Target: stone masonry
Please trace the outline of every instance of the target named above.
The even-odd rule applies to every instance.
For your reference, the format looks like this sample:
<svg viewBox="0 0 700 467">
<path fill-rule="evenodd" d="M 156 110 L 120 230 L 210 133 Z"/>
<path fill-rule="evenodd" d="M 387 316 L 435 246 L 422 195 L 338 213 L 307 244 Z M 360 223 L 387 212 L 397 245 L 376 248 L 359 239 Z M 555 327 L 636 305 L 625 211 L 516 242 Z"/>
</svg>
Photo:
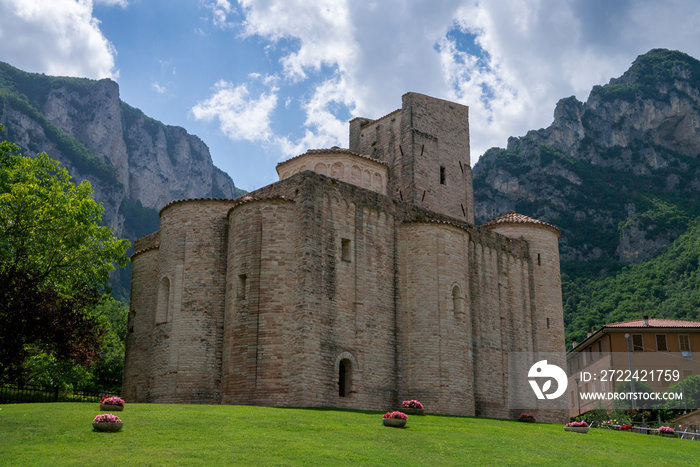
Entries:
<svg viewBox="0 0 700 467">
<path fill-rule="evenodd" d="M 406 399 L 420 399 L 430 413 L 510 418 L 519 415 L 508 409 L 508 352 L 565 352 L 558 247 L 559 231 L 551 225 L 511 212 L 480 227 L 475 226 L 470 157 L 467 107 L 415 93 L 404 94 L 402 108 L 378 120 L 356 118 L 350 122 L 350 149 L 313 150 L 278 165 L 281 180 L 238 199 L 201 199 L 174 201 L 161 209 L 161 230 L 135 242 L 123 394 L 127 401 L 140 402 L 237 404 L 390 410 Z M 561 422 L 567 414 L 533 410 L 541 421 Z"/>
</svg>

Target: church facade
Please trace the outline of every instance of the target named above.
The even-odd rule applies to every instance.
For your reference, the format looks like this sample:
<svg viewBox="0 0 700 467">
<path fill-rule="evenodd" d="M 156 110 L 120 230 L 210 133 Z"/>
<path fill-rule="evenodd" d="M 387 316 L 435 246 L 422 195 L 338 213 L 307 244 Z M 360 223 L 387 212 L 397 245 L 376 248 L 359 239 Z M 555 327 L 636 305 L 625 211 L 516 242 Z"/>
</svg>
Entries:
<svg viewBox="0 0 700 467">
<path fill-rule="evenodd" d="M 508 418 L 518 415 L 508 408 L 508 352 L 565 352 L 558 246 L 560 232 L 549 224 L 510 212 L 482 226 L 475 226 L 467 107 L 416 93 L 404 94 L 401 109 L 376 120 L 357 118 L 350 122 L 350 149 L 311 150 L 276 166 L 281 180 L 238 199 L 201 199 L 173 201 L 161 210 L 161 230 L 135 242 L 123 394 L 127 401 L 142 402 L 232 404 L 386 410 L 397 408 L 404 399 L 419 399 L 430 413 Z M 566 416 L 558 413 L 540 413 L 538 420 L 562 421 Z"/>
</svg>

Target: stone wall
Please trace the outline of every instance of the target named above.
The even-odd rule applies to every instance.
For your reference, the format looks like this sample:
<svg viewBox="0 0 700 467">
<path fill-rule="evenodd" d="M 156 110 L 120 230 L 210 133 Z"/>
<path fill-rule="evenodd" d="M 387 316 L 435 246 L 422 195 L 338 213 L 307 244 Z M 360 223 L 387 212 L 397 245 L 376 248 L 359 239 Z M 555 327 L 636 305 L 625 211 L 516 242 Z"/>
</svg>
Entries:
<svg viewBox="0 0 700 467">
<path fill-rule="evenodd" d="M 416 93 L 408 93 L 403 96 L 401 109 L 377 120 L 353 119 L 350 123 L 350 150 L 368 155 L 389 165 L 390 177 L 387 194 L 393 197 L 474 225 L 473 190 L 470 163 L 468 107 Z"/>
<path fill-rule="evenodd" d="M 190 200 L 171 203 L 161 211 L 161 231 L 136 242 L 124 388 L 128 401 L 247 404 L 278 406 L 324 406 L 377 410 L 397 408 L 402 400 L 417 398 L 425 404 L 428 412 L 508 418 L 518 415 L 508 410 L 508 352 L 564 351 L 557 230 L 550 226 L 497 224 L 489 229 L 474 227 L 468 149 L 467 107 L 407 93 L 402 109 L 374 122 L 356 118 L 351 124 L 351 145 L 370 150 L 389 167 L 388 196 L 344 181 L 302 168 L 303 156 L 281 171 L 283 179 L 237 200 Z M 317 153 L 327 169 L 349 156 Z M 560 414 L 537 414 L 538 420 L 561 421 Z"/>
<path fill-rule="evenodd" d="M 379 162 L 368 157 L 359 155 L 339 148 L 333 148 L 326 150 L 311 150 L 304 154 L 278 164 L 277 171 L 281 180 L 297 173 L 309 170 L 382 194 L 386 195 L 386 186 L 388 178 L 388 168 L 386 164 Z"/>
</svg>

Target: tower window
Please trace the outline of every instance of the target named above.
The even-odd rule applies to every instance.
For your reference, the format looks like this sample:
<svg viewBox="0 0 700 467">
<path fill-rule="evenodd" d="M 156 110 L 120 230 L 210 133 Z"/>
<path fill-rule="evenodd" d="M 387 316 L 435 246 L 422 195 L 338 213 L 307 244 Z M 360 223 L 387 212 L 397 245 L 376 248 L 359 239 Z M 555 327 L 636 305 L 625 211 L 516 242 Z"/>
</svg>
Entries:
<svg viewBox="0 0 700 467">
<path fill-rule="evenodd" d="M 537 257 L 538 266 L 541 266 L 541 253 L 540 255 L 538 252 Z"/>
<path fill-rule="evenodd" d="M 442 166 L 440 168 L 440 184 L 445 185 L 446 183 L 446 175 L 445 168 L 446 167 Z"/>
<path fill-rule="evenodd" d="M 247 274 L 240 274 L 238 277 L 238 284 L 237 297 L 241 300 L 245 300 L 246 298 Z"/>
<path fill-rule="evenodd" d="M 350 262 L 351 260 L 351 243 L 350 239 L 343 238 L 342 240 L 341 238 L 341 259 L 344 261 Z"/>
<path fill-rule="evenodd" d="M 170 284 L 168 277 L 163 277 L 159 285 L 158 291 L 157 302 L 156 317 L 155 324 L 163 323 L 168 321 L 169 308 Z"/>
<path fill-rule="evenodd" d="M 455 285 L 452 290 L 453 310 L 455 314 L 462 313 L 463 311 L 463 307 L 460 286 Z"/>
<path fill-rule="evenodd" d="M 351 392 L 352 376 L 352 363 L 347 359 L 342 359 L 339 364 L 339 377 L 338 381 L 339 391 L 339 397 L 345 397 Z"/>
</svg>

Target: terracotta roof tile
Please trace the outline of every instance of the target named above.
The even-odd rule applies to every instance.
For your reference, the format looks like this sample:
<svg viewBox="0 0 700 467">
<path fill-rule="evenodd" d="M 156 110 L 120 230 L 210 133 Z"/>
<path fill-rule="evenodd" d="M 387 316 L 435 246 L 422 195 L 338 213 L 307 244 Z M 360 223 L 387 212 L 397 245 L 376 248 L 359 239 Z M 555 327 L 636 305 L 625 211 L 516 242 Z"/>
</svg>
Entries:
<svg viewBox="0 0 700 467">
<path fill-rule="evenodd" d="M 671 327 L 676 328 L 680 327 L 695 328 L 700 328 L 700 322 L 692 321 L 661 319 L 650 318 L 648 321 L 648 327 Z M 645 327 L 643 318 L 638 320 L 634 320 L 621 322 L 605 325 L 605 327 L 612 328 L 618 327 L 622 328 L 629 327 Z"/>
<path fill-rule="evenodd" d="M 230 202 L 239 198 L 231 198 L 233 199 L 225 198 L 183 198 L 181 199 L 177 199 L 170 202 L 161 208 L 159 212 L 161 213 L 168 207 L 175 204 L 184 202 L 197 201 L 209 201 L 226 202 Z"/>
<path fill-rule="evenodd" d="M 530 217 L 511 210 L 503 215 L 493 219 L 485 224 L 481 225 L 482 228 L 490 229 L 497 225 L 506 224 L 531 224 L 544 226 L 555 230 L 561 236 L 561 231 L 556 226 Z"/>
<path fill-rule="evenodd" d="M 348 149 L 335 146 L 327 149 L 311 149 L 307 150 L 307 152 L 278 163 L 276 167 L 278 167 L 292 161 L 307 155 L 322 154 L 348 154 L 370 160 L 381 165 L 388 166 L 388 164 L 382 161 L 380 161 L 369 156 L 354 152 Z"/>
</svg>

